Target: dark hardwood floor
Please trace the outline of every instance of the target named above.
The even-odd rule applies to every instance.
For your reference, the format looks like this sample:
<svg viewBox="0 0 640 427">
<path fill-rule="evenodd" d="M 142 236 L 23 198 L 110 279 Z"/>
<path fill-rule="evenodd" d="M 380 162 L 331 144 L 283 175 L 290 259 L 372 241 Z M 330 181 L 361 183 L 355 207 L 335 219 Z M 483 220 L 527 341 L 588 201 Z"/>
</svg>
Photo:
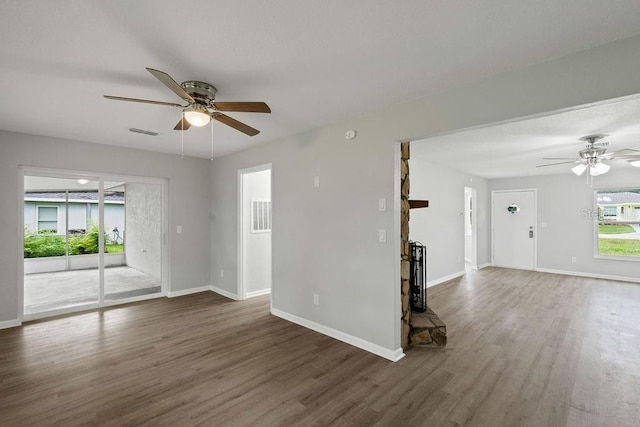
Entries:
<svg viewBox="0 0 640 427">
<path fill-rule="evenodd" d="M 297 426 L 321 425 L 343 426 L 445 426 L 468 425 L 491 426 L 640 426 L 640 285 L 636 284 L 495 268 L 488 268 L 429 289 L 429 304 L 446 323 L 449 341 L 445 350 L 411 349 L 403 360 L 394 363 L 270 315 L 268 296 L 237 303 L 210 292 L 171 299 L 160 299 L 26 324 L 21 327 L 0 331 L 0 426 L 46 425 Z"/>
</svg>

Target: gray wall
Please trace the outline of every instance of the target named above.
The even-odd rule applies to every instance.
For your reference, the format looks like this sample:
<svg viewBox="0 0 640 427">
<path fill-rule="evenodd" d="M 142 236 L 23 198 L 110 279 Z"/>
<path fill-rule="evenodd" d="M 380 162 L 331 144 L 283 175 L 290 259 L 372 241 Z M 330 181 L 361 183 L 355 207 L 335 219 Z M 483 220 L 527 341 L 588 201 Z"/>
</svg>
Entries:
<svg viewBox="0 0 640 427">
<path fill-rule="evenodd" d="M 20 234 L 23 226 L 20 214 L 22 199 L 19 189 L 19 165 L 99 172 L 163 178 L 169 178 L 169 227 L 170 251 L 169 255 L 171 291 L 175 291 L 210 285 L 210 246 L 209 223 L 210 160 L 188 158 L 144 151 L 24 134 L 0 131 L 0 197 L 3 201 L 0 205 L 0 241 L 4 243 L 0 264 L 0 322 L 16 321 L 18 314 L 18 263 L 22 263 L 22 251 L 20 245 Z M 175 234 L 176 225 L 183 225 L 183 234 Z"/>
<path fill-rule="evenodd" d="M 237 293 L 237 170 L 266 163 L 273 163 L 273 275 L 272 300 L 274 308 L 342 332 L 392 351 L 400 348 L 399 225 L 397 188 L 397 141 L 422 139 L 445 132 L 537 114 L 640 92 L 640 37 L 634 37 L 524 69 L 507 73 L 448 92 L 397 105 L 369 114 L 214 160 L 212 171 L 212 268 L 216 271 L 225 268 L 225 276 L 214 275 L 214 285 L 231 293 Z M 390 210 L 377 212 L 377 199 L 386 197 Z M 377 229 L 386 229 L 388 242 L 383 244 L 377 242 Z M 358 138 L 345 142 L 344 132 L 349 129 L 358 130 Z M 314 293 L 320 294 L 320 305 L 314 306 L 311 299 Z M 313 188 L 313 178 L 320 175 L 321 187 Z"/>
<path fill-rule="evenodd" d="M 125 185 L 125 204 L 126 212 L 125 245 L 126 261 L 127 265 L 147 274 L 155 279 L 157 284 L 161 282 L 161 271 L 162 249 L 161 244 L 162 222 L 162 189 L 160 185 L 156 184 L 129 183 Z"/>
<path fill-rule="evenodd" d="M 537 245 L 537 269 L 622 277 L 636 280 L 640 279 L 640 262 L 614 260 L 594 258 L 595 237 L 594 222 L 584 213 L 595 211 L 594 190 L 624 187 L 640 187 L 640 170 L 620 163 L 614 163 L 609 173 L 595 177 L 593 187 L 587 186 L 585 177 L 576 176 L 568 170 L 563 174 L 534 177 L 490 180 L 490 190 L 499 190 L 537 188 L 538 222 Z M 539 223 L 546 223 L 547 227 L 541 228 Z M 577 262 L 571 262 L 572 257 L 577 257 Z"/>
<path fill-rule="evenodd" d="M 410 176 L 411 182 L 410 199 L 429 200 L 429 207 L 410 211 L 410 239 L 421 242 L 427 249 L 427 284 L 438 282 L 455 275 L 464 274 L 465 237 L 464 228 L 464 186 L 474 187 L 477 191 L 476 205 L 474 209 L 475 220 L 477 221 L 477 265 L 490 264 L 490 193 L 487 180 L 426 161 L 416 157 L 422 155 L 417 144 L 412 144 L 412 152 L 410 162 Z"/>
</svg>

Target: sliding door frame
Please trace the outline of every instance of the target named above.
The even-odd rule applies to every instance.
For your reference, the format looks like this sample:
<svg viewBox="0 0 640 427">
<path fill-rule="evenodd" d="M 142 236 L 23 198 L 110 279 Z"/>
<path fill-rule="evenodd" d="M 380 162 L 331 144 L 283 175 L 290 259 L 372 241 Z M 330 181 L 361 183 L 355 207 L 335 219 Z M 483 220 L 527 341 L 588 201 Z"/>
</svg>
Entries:
<svg viewBox="0 0 640 427">
<path fill-rule="evenodd" d="M 170 288 L 170 272 L 169 263 L 170 243 L 168 237 L 168 180 L 164 178 L 159 178 L 63 169 L 57 169 L 19 165 L 18 201 L 20 224 L 18 231 L 18 240 L 20 249 L 24 248 L 24 182 L 25 176 L 38 176 L 70 179 L 85 178 L 98 181 L 99 189 L 99 229 L 104 231 L 104 181 L 116 181 L 160 185 L 162 197 L 161 205 L 161 235 L 159 235 L 161 252 L 161 292 L 116 300 L 105 300 L 104 294 L 105 288 L 104 265 L 105 261 L 104 250 L 99 251 L 99 293 L 97 302 L 79 306 L 57 309 L 40 313 L 25 315 L 24 310 L 24 256 L 21 249 L 18 253 L 18 279 L 16 284 L 18 292 L 18 318 L 19 322 L 90 310 L 105 307 L 167 296 Z M 99 232 L 99 247 L 104 249 L 104 234 Z"/>
</svg>

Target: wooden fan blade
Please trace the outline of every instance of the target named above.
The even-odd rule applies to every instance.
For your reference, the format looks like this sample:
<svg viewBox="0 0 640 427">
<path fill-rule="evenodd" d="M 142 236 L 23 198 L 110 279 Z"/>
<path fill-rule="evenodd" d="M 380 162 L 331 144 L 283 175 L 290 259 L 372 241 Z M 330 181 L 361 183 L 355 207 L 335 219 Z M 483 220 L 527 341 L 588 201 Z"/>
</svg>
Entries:
<svg viewBox="0 0 640 427">
<path fill-rule="evenodd" d="M 115 96 L 103 95 L 105 98 L 113 100 L 124 101 L 144 103 L 168 106 L 179 107 L 183 108 L 186 107 L 176 103 L 149 100 L 134 98 L 123 97 Z"/>
<path fill-rule="evenodd" d="M 236 129 L 237 130 L 246 134 L 250 136 L 256 136 L 260 131 L 249 126 L 241 122 L 221 113 L 213 114 L 212 117 L 216 120 Z"/>
<path fill-rule="evenodd" d="M 214 102 L 213 104 L 216 109 L 220 111 L 245 112 L 266 113 L 271 113 L 269 106 L 263 102 Z"/>
<path fill-rule="evenodd" d="M 537 168 L 550 166 L 566 164 L 578 163 L 581 161 L 564 161 L 566 162 L 562 162 L 550 164 L 538 165 L 536 166 Z"/>
<path fill-rule="evenodd" d="M 166 73 L 164 72 L 147 67 L 146 69 L 166 86 L 183 99 L 191 103 L 195 101 L 181 86 Z"/>
<path fill-rule="evenodd" d="M 180 130 L 178 131 L 187 130 L 191 127 L 191 124 L 183 117 L 177 124 L 174 128 L 174 130 Z"/>
</svg>

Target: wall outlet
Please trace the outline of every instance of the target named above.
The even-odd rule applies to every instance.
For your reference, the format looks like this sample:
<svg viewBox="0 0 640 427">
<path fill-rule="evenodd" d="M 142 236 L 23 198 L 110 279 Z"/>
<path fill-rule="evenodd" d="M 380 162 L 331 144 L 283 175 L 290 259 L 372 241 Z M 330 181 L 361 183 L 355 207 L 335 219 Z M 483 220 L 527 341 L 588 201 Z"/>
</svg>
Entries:
<svg viewBox="0 0 640 427">
<path fill-rule="evenodd" d="M 380 229 L 379 232 L 378 237 L 378 241 L 382 243 L 386 242 L 386 230 L 384 229 Z"/>
<path fill-rule="evenodd" d="M 577 261 L 577 257 L 572 257 L 571 260 L 572 263 L 576 263 Z"/>
<path fill-rule="evenodd" d="M 182 232 L 182 226 L 180 225 L 179 224 L 176 228 L 176 232 L 179 234 L 183 233 Z"/>
<path fill-rule="evenodd" d="M 224 277 L 224 269 L 221 269 L 220 272 L 220 276 L 221 278 Z"/>
<path fill-rule="evenodd" d="M 379 198 L 378 201 L 378 211 L 386 211 L 386 198 Z"/>
<path fill-rule="evenodd" d="M 319 305 L 319 296 L 318 294 L 314 294 L 313 297 L 313 304 L 315 305 Z"/>
</svg>

